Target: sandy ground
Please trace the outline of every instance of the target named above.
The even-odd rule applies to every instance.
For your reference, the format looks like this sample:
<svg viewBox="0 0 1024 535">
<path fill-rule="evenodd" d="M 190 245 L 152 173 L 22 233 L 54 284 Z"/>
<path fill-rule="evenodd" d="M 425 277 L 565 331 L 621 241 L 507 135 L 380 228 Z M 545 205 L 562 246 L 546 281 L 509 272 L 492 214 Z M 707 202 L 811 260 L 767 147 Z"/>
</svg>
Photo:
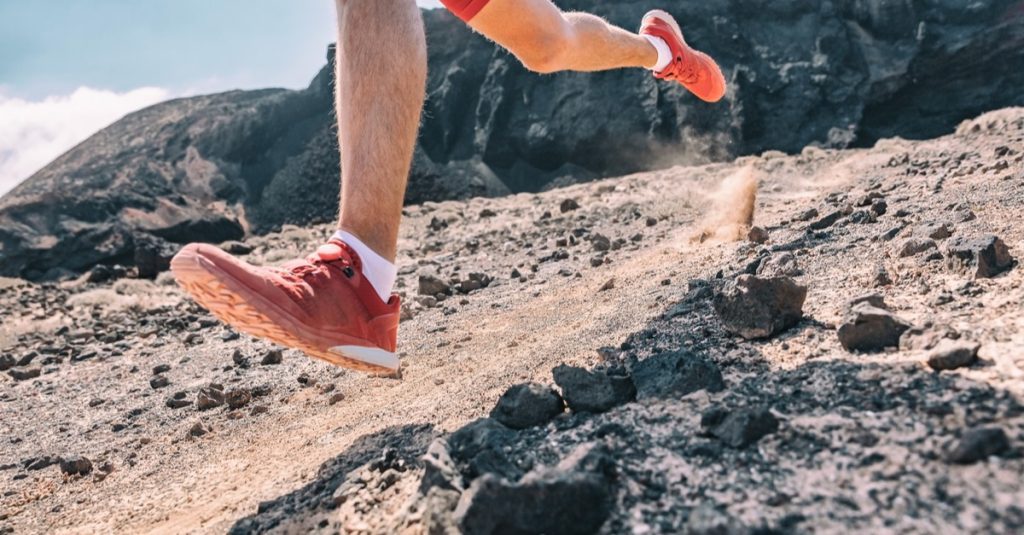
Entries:
<svg viewBox="0 0 1024 535">
<path fill-rule="evenodd" d="M 898 225 L 908 228 L 952 212 L 952 202 L 966 203 L 978 218 L 957 229 L 998 234 L 1018 259 L 1024 250 L 1023 110 L 1007 110 L 966 125 L 960 135 L 927 142 L 884 141 L 872 150 L 828 151 L 811 148 L 796 156 L 770 154 L 726 164 L 674 168 L 535 194 L 408 207 L 401 232 L 400 287 L 410 317 L 401 325 L 402 380 L 372 377 L 337 369 L 286 350 L 281 365 L 260 364 L 272 346 L 233 334 L 188 301 L 166 276 L 156 281 L 76 282 L 47 287 L 0 280 L 0 355 L 37 355 L 12 369 L 40 369 L 40 377 L 20 380 L 0 375 L 0 533 L 223 532 L 290 493 L 328 481 L 321 476 L 334 463 L 362 464 L 376 458 L 393 437 L 422 446 L 488 413 L 501 393 L 512 384 L 530 381 L 551 383 L 551 369 L 562 362 L 590 368 L 602 361 L 597 349 L 615 346 L 655 324 L 688 290 L 687 282 L 734 271 L 757 247 L 740 239 L 746 228 L 714 234 L 742 214 L 735 177 L 750 176 L 759 184 L 754 223 L 768 229 L 774 245 L 805 235 L 797 216 L 838 193 L 852 200 L 879 183 L 889 202 L 889 216 L 863 229 L 837 225 L 836 239 L 799 257 L 810 289 L 804 313 L 819 326 L 767 342 L 732 341 L 715 354 L 755 348 L 762 362 L 756 369 L 726 369 L 727 381 L 740 383 L 745 374 L 793 371 L 810 362 L 865 362 L 839 346 L 834 333 L 847 299 L 865 290 L 880 263 L 897 282 L 883 292 L 892 307 L 915 325 L 945 324 L 982 343 L 982 365 L 947 373 L 1021 399 L 1024 373 L 1024 275 L 1018 267 L 997 278 L 969 282 L 917 257 L 897 258 L 891 251 L 899 243 L 871 239 Z M 331 531 L 382 531 L 416 492 L 412 476 L 383 491 L 372 511 L 341 510 L 295 517 L 293 526 Z M 294 229 L 248 240 L 251 262 L 275 263 L 306 253 L 331 231 L 326 228 Z M 998 504 L 1024 500 L 1017 459 L 957 469 L 964 481 L 998 481 L 978 491 Z M 478 271 L 495 278 L 491 286 L 437 303 L 416 293 L 418 275 L 460 276 Z M 250 393 L 252 399 L 236 408 L 196 409 L 200 390 L 213 384 Z M 800 476 L 805 486 L 826 487 L 842 479 L 843 466 L 826 461 Z M 868 357 L 873 365 L 920 366 L 921 351 L 905 350 Z M 47 460 L 77 455 L 89 458 L 93 469 L 86 476 L 68 476 Z M 962 528 L 1010 531 L 1015 517 L 1005 514 L 997 524 L 985 516 L 963 521 Z M 587 238 L 597 233 L 622 242 L 612 251 L 595 254 Z M 829 415 L 810 414 L 789 419 L 794 426 L 827 427 Z M 157 365 L 168 365 L 168 386 L 150 386 Z M 808 531 L 832 531 L 842 524 L 824 520 L 803 526 Z M 1009 415 L 1008 432 L 1019 447 L 1020 416 Z M 952 306 L 934 304 L 942 292 L 959 296 Z M 905 524 L 902 531 L 931 531 L 941 525 Z M 733 513 L 746 520 L 759 514 L 756 509 L 738 507 Z M 192 404 L 172 409 L 166 402 L 176 394 Z M 580 208 L 562 212 L 565 200 L 574 200 Z M 902 224 L 893 213 L 901 207 L 909 211 Z"/>
</svg>

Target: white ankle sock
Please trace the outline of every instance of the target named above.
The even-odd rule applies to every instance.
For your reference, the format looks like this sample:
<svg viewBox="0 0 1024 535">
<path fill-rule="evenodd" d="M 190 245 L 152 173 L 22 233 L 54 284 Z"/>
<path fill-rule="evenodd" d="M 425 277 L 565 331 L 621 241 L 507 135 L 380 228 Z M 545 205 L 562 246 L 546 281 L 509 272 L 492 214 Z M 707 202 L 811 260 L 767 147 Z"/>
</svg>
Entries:
<svg viewBox="0 0 1024 535">
<path fill-rule="evenodd" d="M 658 59 L 656 64 L 652 67 L 652 71 L 659 72 L 665 69 L 672 62 L 672 54 L 671 50 L 667 44 L 662 38 L 645 34 L 643 36 L 654 46 L 658 54 Z"/>
<path fill-rule="evenodd" d="M 393 287 L 397 277 L 397 266 L 376 253 L 355 236 L 339 229 L 333 237 L 342 241 L 352 248 L 361 260 L 363 276 L 369 281 L 381 299 L 385 304 L 389 301 Z"/>
</svg>

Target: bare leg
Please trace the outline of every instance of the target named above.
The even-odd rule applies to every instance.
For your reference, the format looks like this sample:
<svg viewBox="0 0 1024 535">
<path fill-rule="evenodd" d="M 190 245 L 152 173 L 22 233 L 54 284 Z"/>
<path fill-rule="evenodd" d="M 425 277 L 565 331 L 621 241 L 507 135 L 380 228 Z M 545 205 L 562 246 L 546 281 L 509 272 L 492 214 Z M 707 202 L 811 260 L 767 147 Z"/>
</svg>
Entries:
<svg viewBox="0 0 1024 535">
<path fill-rule="evenodd" d="M 426 44 L 422 19 L 414 0 L 336 0 L 338 15 L 338 29 L 336 101 L 342 169 L 341 203 L 339 228 L 353 234 L 381 256 L 393 262 L 395 256 L 404 195 L 425 95 L 426 64 Z"/>
<path fill-rule="evenodd" d="M 594 15 L 583 13 L 563 13 L 549 0 L 491 0 L 470 22 L 471 27 L 510 51 L 520 59 L 527 68 L 537 72 L 548 73 L 562 70 L 595 71 L 629 67 L 653 68 L 658 58 L 657 51 L 646 38 L 614 26 Z"/>
</svg>

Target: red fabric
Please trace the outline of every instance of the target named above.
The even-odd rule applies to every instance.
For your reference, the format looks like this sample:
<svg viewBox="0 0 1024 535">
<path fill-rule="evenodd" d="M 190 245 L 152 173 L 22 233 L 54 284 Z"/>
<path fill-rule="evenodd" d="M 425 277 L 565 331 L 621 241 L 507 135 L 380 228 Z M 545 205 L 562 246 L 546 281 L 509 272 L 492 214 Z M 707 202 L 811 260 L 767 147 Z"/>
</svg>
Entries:
<svg viewBox="0 0 1024 535">
<path fill-rule="evenodd" d="M 490 0 L 441 0 L 441 3 L 454 14 L 464 21 L 469 22 Z"/>
</svg>

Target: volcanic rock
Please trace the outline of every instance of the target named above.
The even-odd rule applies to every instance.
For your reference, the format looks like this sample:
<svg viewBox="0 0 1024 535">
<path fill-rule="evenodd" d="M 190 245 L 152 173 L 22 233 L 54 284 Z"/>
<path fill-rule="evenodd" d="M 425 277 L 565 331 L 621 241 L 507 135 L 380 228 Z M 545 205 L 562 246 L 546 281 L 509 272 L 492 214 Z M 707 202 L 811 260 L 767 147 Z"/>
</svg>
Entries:
<svg viewBox="0 0 1024 535">
<path fill-rule="evenodd" d="M 897 257 L 904 258 L 914 256 L 932 250 L 937 249 L 937 245 L 935 241 L 927 238 L 914 237 L 910 237 L 901 241 L 897 247 Z"/>
<path fill-rule="evenodd" d="M 517 478 L 522 472 L 510 462 L 504 450 L 514 437 L 515 432 L 492 418 L 482 418 L 470 423 L 454 432 L 448 439 L 452 457 L 468 466 L 467 475 L 473 477 L 486 473 L 494 473 L 509 478 Z"/>
<path fill-rule="evenodd" d="M 898 347 L 901 335 L 910 328 L 910 324 L 886 310 L 872 306 L 866 302 L 853 307 L 842 324 L 838 327 L 838 336 L 843 347 L 849 351 L 878 351 L 888 347 Z"/>
<path fill-rule="evenodd" d="M 525 383 L 510 387 L 499 399 L 497 405 L 492 409 L 490 417 L 512 429 L 523 429 L 544 424 L 563 412 L 564 408 L 563 400 L 559 394 L 549 387 L 535 383 Z"/>
<path fill-rule="evenodd" d="M 756 271 L 757 276 L 764 278 L 793 277 L 804 274 L 795 257 L 791 252 L 779 252 L 762 259 L 759 264 Z"/>
<path fill-rule="evenodd" d="M 934 240 L 943 240 L 952 236 L 953 228 L 951 224 L 944 222 L 928 222 L 920 225 L 914 229 L 914 234 Z"/>
<path fill-rule="evenodd" d="M 158 375 L 153 377 L 149 381 L 151 388 L 156 389 L 164 388 L 170 384 L 169 380 L 166 376 L 162 375 Z"/>
<path fill-rule="evenodd" d="M 33 379 L 39 377 L 41 374 L 42 370 L 40 366 L 33 366 L 29 367 L 8 369 L 8 375 L 16 381 L 23 381 Z"/>
<path fill-rule="evenodd" d="M 769 232 L 762 227 L 753 226 L 749 229 L 747 237 L 748 241 L 757 244 L 762 244 L 767 242 L 769 238 Z"/>
<path fill-rule="evenodd" d="M 655 398 L 678 398 L 700 390 L 715 392 L 723 390 L 725 386 L 720 369 L 714 362 L 705 357 L 692 354 L 685 351 L 675 351 L 651 356 L 634 364 L 631 370 L 632 377 L 640 399 Z"/>
<path fill-rule="evenodd" d="M 553 369 L 554 382 L 561 388 L 566 403 L 573 412 L 583 412 L 600 413 L 636 399 L 636 388 L 631 378 L 625 373 L 617 374 L 607 371 L 591 371 L 574 366 L 560 365 Z"/>
<path fill-rule="evenodd" d="M 834 210 L 814 221 L 809 224 L 808 227 L 813 230 L 823 230 L 833 225 L 843 217 L 844 213 L 839 210 Z"/>
<path fill-rule="evenodd" d="M 802 317 L 802 308 L 808 290 L 788 277 L 770 278 L 762 278 L 749 275 L 742 275 L 715 292 L 713 303 L 716 312 L 726 330 L 747 339 L 767 338 L 783 331 L 797 324 Z"/>
<path fill-rule="evenodd" d="M 220 406 L 224 404 L 225 398 L 223 390 L 211 387 L 205 387 L 199 390 L 196 400 L 196 405 L 198 410 L 203 411 L 212 409 Z"/>
<path fill-rule="evenodd" d="M 450 285 L 441 279 L 433 275 L 427 274 L 419 276 L 418 293 L 425 296 L 435 296 L 439 294 L 451 294 L 452 290 Z"/>
<path fill-rule="evenodd" d="M 977 354 L 980 348 L 980 344 L 963 341 L 955 341 L 947 339 L 943 339 L 927 356 L 927 362 L 930 367 L 935 370 L 950 370 L 971 365 L 977 358 Z"/>
<path fill-rule="evenodd" d="M 1005 243 L 993 234 L 979 237 L 959 237 L 954 239 L 948 244 L 947 253 L 947 265 L 955 271 L 967 273 L 976 278 L 989 278 L 999 274 L 1011 268 L 1014 262 Z"/>
<path fill-rule="evenodd" d="M 236 388 L 236 389 L 229 390 L 225 396 L 225 400 L 230 409 L 237 409 L 243 407 L 249 403 L 252 399 L 252 394 L 248 389 L 242 388 Z"/>
<path fill-rule="evenodd" d="M 272 349 L 267 352 L 261 360 L 261 365 L 277 365 L 282 363 L 283 359 L 283 352 L 279 349 Z"/>
<path fill-rule="evenodd" d="M 742 449 L 756 442 L 766 435 L 775 432 L 780 424 L 773 414 L 766 408 L 743 409 L 730 411 L 719 408 L 713 408 L 702 414 L 701 425 L 705 432 L 716 437 L 732 448 Z"/>
<path fill-rule="evenodd" d="M 997 455 L 1009 448 L 1009 440 L 1004 430 L 998 427 L 982 427 L 969 430 L 965 432 L 953 450 L 948 454 L 947 459 L 950 463 L 959 464 L 971 464 L 985 459 L 993 455 Z"/>
<path fill-rule="evenodd" d="M 604 447 L 592 443 L 580 446 L 555 467 L 537 469 L 524 476 L 519 482 L 513 483 L 489 473 L 476 479 L 462 496 L 454 514 L 462 530 L 469 534 L 527 533 L 554 533 L 570 535 L 584 535 L 598 532 L 608 516 L 613 495 L 613 463 Z"/>
<path fill-rule="evenodd" d="M 81 456 L 72 456 L 70 457 L 62 457 L 59 462 L 61 471 L 65 474 L 74 476 L 75 475 L 86 475 L 91 472 L 93 467 L 92 463 L 88 458 Z"/>
</svg>

